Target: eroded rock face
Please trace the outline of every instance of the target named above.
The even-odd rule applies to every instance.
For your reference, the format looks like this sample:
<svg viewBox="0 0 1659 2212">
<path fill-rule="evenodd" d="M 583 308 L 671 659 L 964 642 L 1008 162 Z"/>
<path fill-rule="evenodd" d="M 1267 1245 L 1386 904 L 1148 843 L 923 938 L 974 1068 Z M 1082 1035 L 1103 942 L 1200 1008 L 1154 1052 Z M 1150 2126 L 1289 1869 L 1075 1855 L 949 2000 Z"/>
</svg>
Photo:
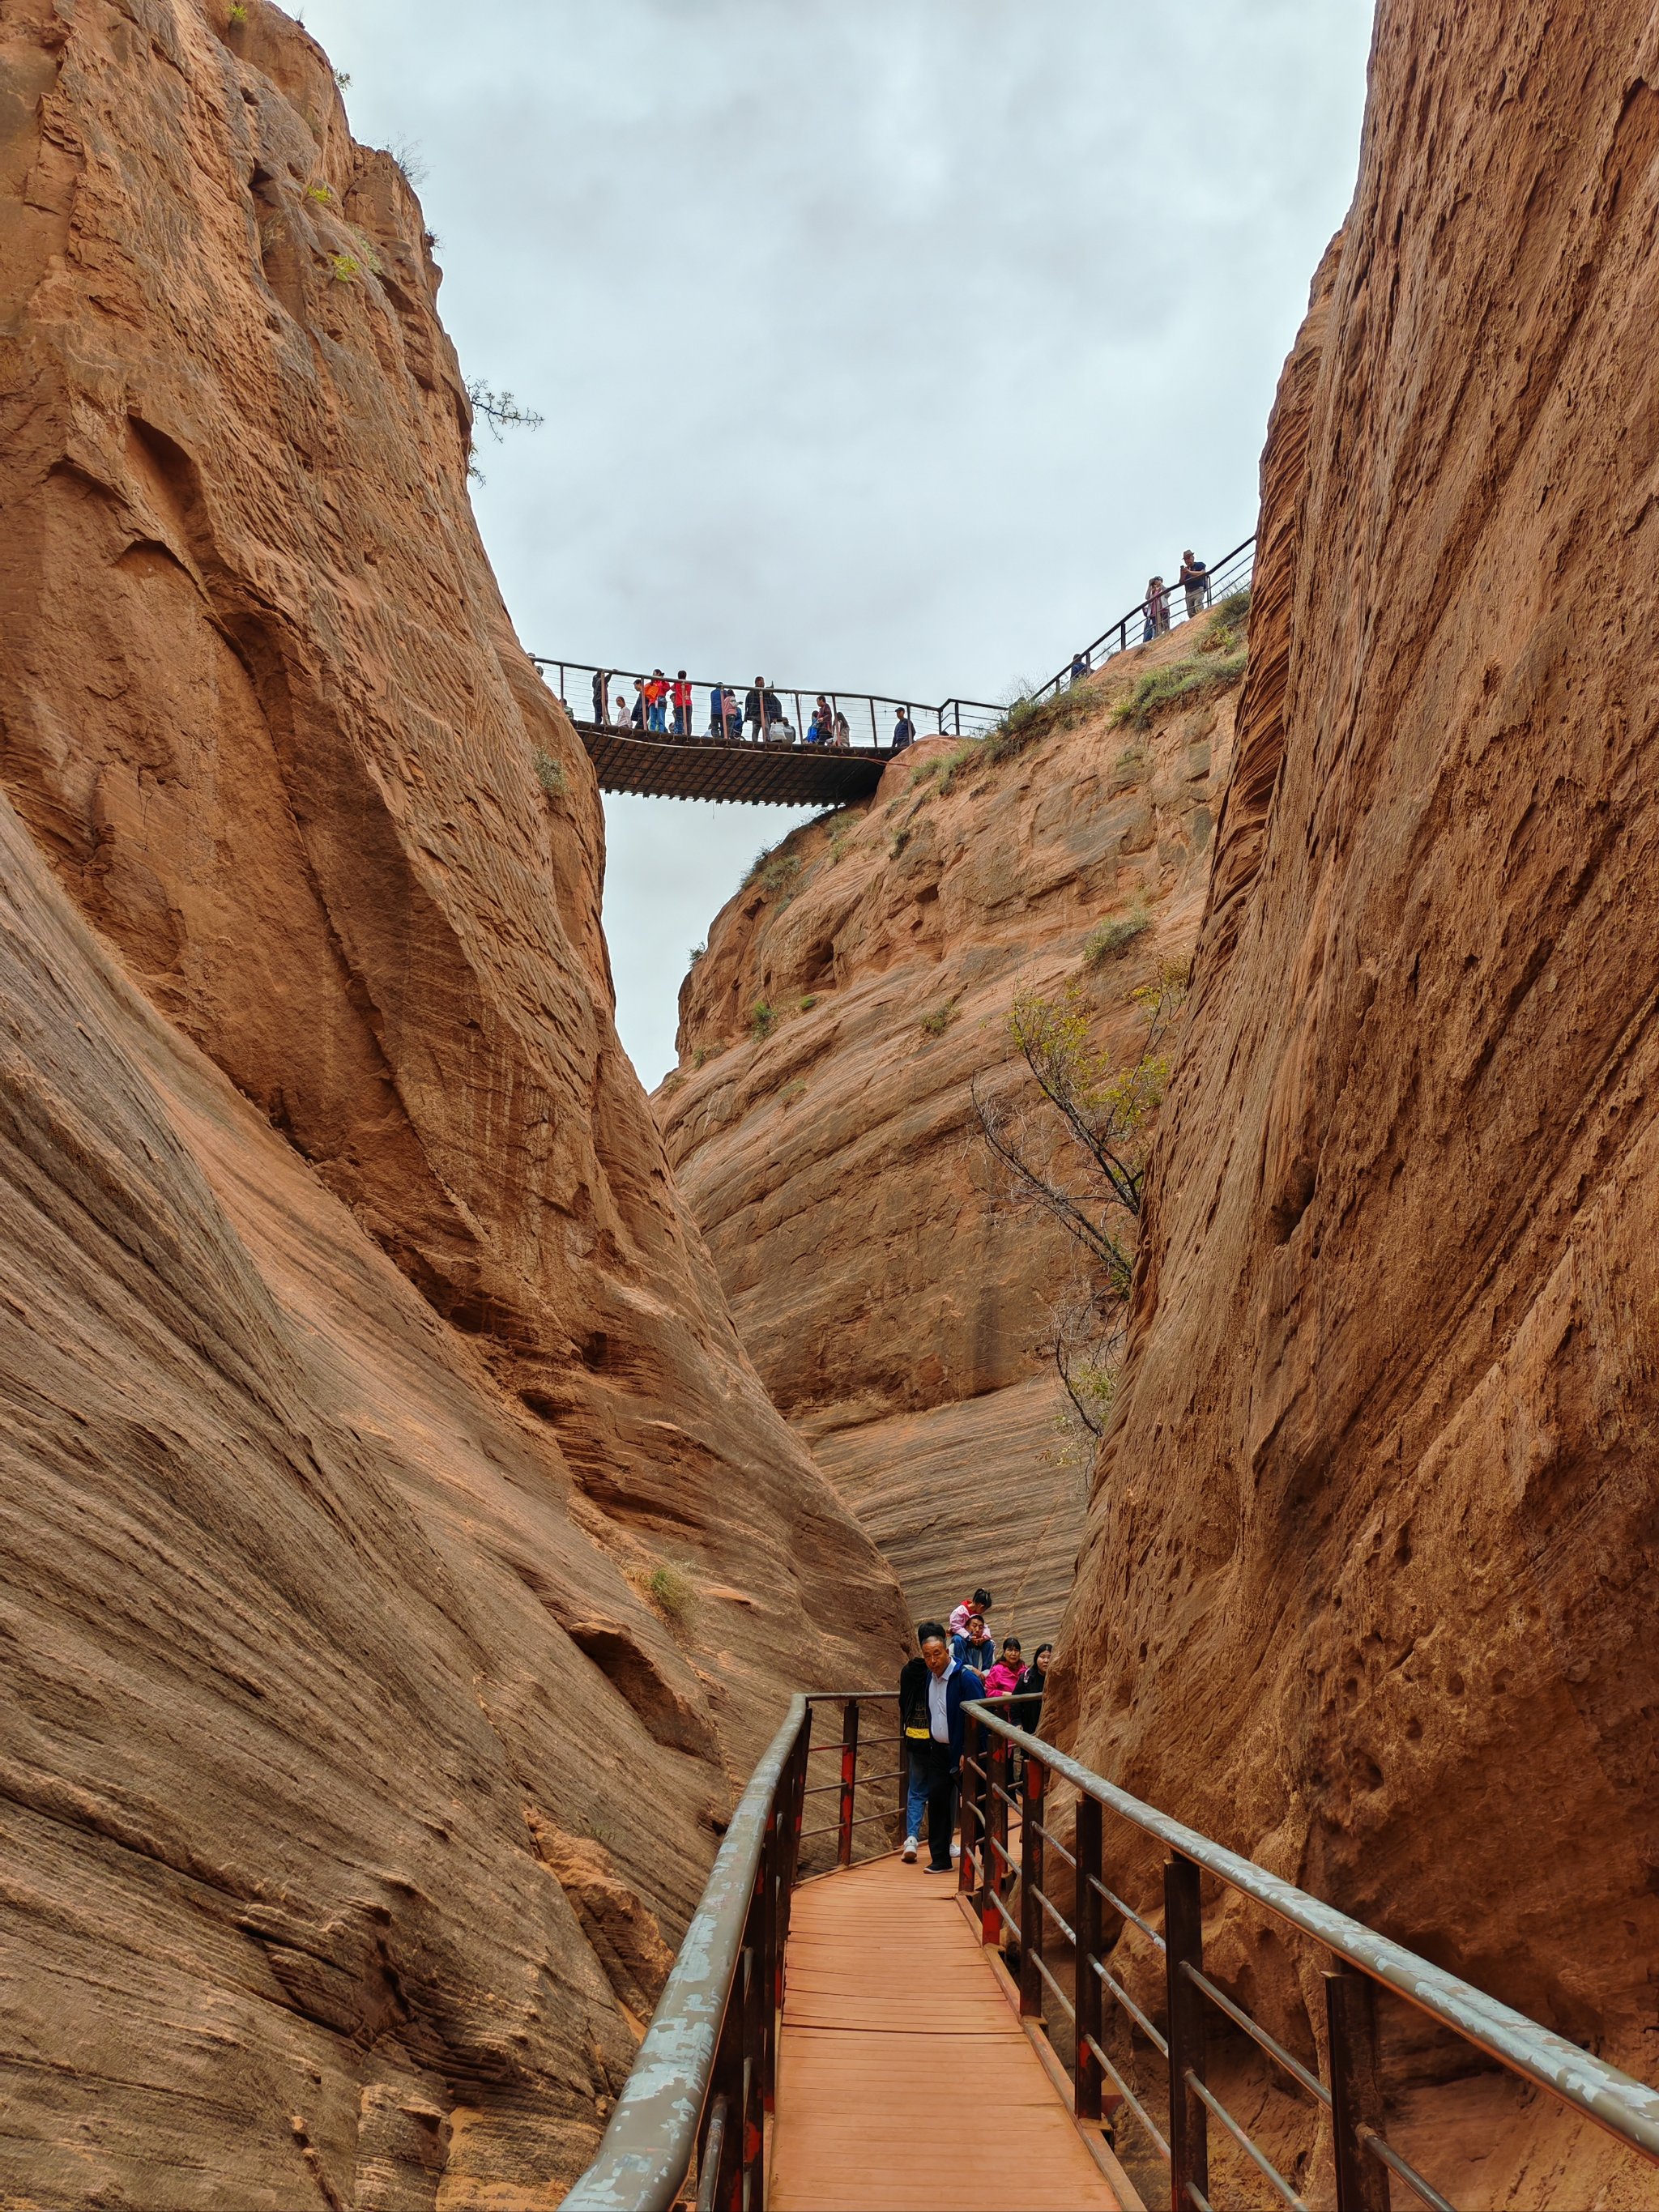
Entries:
<svg viewBox="0 0 1659 2212">
<path fill-rule="evenodd" d="M 1286 374 L 1267 457 L 1252 657 L 1184 1054 L 1161 1132 L 1121 1417 L 1102 1458 L 1066 1642 L 1084 1660 L 1055 1689 L 1082 1753 L 1128 1785 L 1650 2079 L 1659 1793 L 1654 1740 L 1656 1193 L 1659 1188 L 1652 854 L 1659 757 L 1659 435 L 1650 338 L 1659 306 L 1659 29 L 1647 4 L 1455 9 L 1383 0 L 1359 191 Z M 1594 2136 L 1468 2082 L 1407 2093 L 1406 2147 L 1460 2203 L 1652 2203 L 1653 2181 Z M 1316 2036 L 1317 1985 L 1281 1972 L 1277 1994 L 1295 2035 Z M 1269 1955 L 1246 1948 L 1232 1960 L 1272 1985 Z"/>
<path fill-rule="evenodd" d="M 326 58 L 265 0 L 228 14 L 187 0 L 13 0 L 0 46 L 0 1371 L 5 1514 L 6 2101 L 0 2197 L 156 2206 L 544 2204 L 586 2160 L 732 1797 L 793 1686 L 888 1676 L 903 1626 L 894 1580 L 765 1398 L 671 1183 L 650 1113 L 615 1039 L 599 915 L 602 819 L 581 747 L 513 640 L 465 497 L 467 414 L 417 205 L 393 162 L 352 143 Z"/>
<path fill-rule="evenodd" d="M 951 1604 L 981 1580 L 998 1595 L 995 1626 L 1030 1641 L 1056 1627 L 1081 1528 L 1080 1455 L 1057 1425 L 1063 1397 L 1043 1347 L 1054 1291 L 1078 1273 L 1075 1249 L 1062 1231 L 1009 1207 L 979 1134 L 970 1093 L 977 1079 L 994 1098 L 1021 1095 L 1028 1081 L 1006 1026 L 1015 994 L 1083 989 L 1102 1043 L 1132 1060 L 1145 1018 L 1133 994 L 1189 951 L 1200 912 L 1214 805 L 1229 760 L 1234 687 L 1224 680 L 1158 708 L 1146 730 L 1113 719 L 1142 676 L 1200 654 L 1200 625 L 1109 664 L 1024 750 L 995 761 L 976 746 L 926 739 L 887 770 L 875 800 L 793 834 L 724 909 L 683 989 L 679 1067 L 656 1095 L 676 1178 L 708 1240 L 739 1328 L 770 1392 L 898 1568 L 917 1615 Z M 1115 956 L 1090 963 L 1090 933 L 1110 919 L 1145 922 Z"/>
</svg>

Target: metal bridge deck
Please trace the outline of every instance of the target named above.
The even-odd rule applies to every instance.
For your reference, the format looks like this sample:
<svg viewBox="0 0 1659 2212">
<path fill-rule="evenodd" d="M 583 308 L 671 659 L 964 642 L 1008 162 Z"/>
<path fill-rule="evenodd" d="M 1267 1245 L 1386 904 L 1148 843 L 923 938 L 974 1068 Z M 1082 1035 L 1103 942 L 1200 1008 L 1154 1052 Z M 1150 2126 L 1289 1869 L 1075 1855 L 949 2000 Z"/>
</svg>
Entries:
<svg viewBox="0 0 1659 2212">
<path fill-rule="evenodd" d="M 756 804 L 840 805 L 873 793 L 890 754 L 872 749 L 842 751 L 815 746 L 732 743 L 705 738 L 646 737 L 580 721 L 575 725 L 605 792 Z"/>
<path fill-rule="evenodd" d="M 893 1856 L 807 1883 L 795 1893 L 787 1948 L 787 1980 L 767 2202 L 771 2212 L 909 2212 L 945 2200 L 985 2212 L 1117 2212 L 1121 2206 L 1010 2005 L 957 1898 L 956 1875 L 929 1874 Z"/>
</svg>

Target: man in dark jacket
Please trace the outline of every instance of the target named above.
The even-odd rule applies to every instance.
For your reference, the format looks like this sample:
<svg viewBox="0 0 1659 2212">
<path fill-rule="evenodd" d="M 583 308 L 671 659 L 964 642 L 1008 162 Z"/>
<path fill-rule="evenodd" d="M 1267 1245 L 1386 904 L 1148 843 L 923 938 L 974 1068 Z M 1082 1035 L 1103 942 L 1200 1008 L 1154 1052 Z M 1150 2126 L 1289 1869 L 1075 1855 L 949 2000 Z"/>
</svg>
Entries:
<svg viewBox="0 0 1659 2212">
<path fill-rule="evenodd" d="M 956 1784 L 964 1743 L 963 1705 L 984 1697 L 984 1685 L 979 1674 L 954 1659 L 944 1626 L 929 1620 L 918 1628 L 919 1656 L 908 1662 L 899 1678 L 900 1725 L 909 1758 L 904 1858 L 912 1863 L 917 1859 L 922 1808 L 927 1808 L 930 1872 L 950 1872 Z"/>
</svg>

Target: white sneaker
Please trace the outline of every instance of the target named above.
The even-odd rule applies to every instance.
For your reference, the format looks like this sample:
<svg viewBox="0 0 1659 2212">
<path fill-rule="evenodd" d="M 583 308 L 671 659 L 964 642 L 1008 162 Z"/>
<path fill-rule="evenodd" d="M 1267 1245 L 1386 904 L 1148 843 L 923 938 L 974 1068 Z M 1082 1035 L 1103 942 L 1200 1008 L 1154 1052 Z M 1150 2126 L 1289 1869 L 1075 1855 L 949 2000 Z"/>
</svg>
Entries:
<svg viewBox="0 0 1659 2212">
<path fill-rule="evenodd" d="M 915 1863 L 918 1857 L 919 1840 L 915 1836 L 907 1837 L 903 1846 L 902 1857 L 908 1863 Z"/>
<path fill-rule="evenodd" d="M 951 1849 L 951 1856 L 953 1861 L 959 1860 L 961 1856 L 961 1845 L 959 1841 L 953 1841 Z"/>
</svg>

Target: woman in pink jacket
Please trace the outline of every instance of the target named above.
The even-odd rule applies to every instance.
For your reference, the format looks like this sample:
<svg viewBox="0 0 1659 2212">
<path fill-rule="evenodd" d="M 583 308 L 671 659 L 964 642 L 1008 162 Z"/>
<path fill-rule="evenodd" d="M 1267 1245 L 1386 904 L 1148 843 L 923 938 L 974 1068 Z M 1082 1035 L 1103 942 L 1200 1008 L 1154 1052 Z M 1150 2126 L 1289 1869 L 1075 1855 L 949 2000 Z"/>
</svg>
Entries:
<svg viewBox="0 0 1659 2212">
<path fill-rule="evenodd" d="M 1018 1688 L 1023 1669 L 1021 1645 L 1018 1638 L 1010 1636 L 1003 1639 L 1000 1659 L 989 1668 L 985 1675 L 986 1695 L 993 1698 L 1011 1694 Z"/>
</svg>

